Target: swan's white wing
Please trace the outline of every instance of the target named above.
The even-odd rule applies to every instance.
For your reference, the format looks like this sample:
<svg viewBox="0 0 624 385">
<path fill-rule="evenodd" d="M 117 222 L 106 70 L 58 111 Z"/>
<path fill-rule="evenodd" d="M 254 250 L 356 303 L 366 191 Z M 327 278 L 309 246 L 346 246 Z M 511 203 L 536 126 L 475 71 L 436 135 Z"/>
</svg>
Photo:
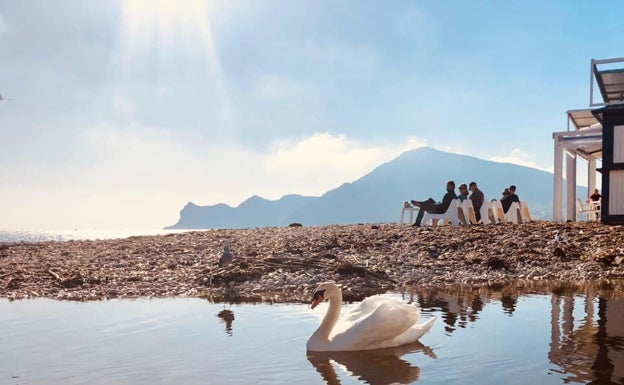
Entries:
<svg viewBox="0 0 624 385">
<path fill-rule="evenodd" d="M 381 296 L 372 296 L 365 299 L 356 306 L 343 313 L 342 320 L 350 322 L 354 322 L 362 318 L 373 311 L 381 304 L 390 300 Z"/>
<path fill-rule="evenodd" d="M 378 296 L 371 296 L 373 297 L 368 297 L 361 302 L 342 313 L 342 315 L 333 329 L 332 334 L 337 335 L 342 333 L 346 330 L 353 327 L 355 323 L 359 322 L 375 310 L 381 304 L 393 300 L 386 297 Z"/>
<path fill-rule="evenodd" d="M 349 315 L 348 325 L 341 331 L 336 333 L 331 339 L 332 350 L 360 350 L 378 348 L 376 347 L 385 346 L 396 338 L 404 333 L 418 321 L 419 317 L 419 310 L 414 306 L 394 300 L 380 297 L 379 300 L 369 303 L 364 307 L 360 307 L 361 318 L 353 319 L 354 313 Z M 372 309 L 368 306 L 374 304 L 377 305 Z"/>
</svg>

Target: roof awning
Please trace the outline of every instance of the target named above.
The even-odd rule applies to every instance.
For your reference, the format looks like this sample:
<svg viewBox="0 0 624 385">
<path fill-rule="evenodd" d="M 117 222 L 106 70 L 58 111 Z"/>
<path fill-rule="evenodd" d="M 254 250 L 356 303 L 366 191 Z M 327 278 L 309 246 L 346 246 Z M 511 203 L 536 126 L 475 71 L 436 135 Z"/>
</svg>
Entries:
<svg viewBox="0 0 624 385">
<path fill-rule="evenodd" d="M 590 106 L 615 104 L 616 103 L 624 103 L 624 67 L 624 58 L 617 58 L 615 59 L 598 60 L 592 59 L 591 65 L 591 69 L 602 98 L 604 103 L 594 103 L 593 98 L 593 80 L 590 84 Z"/>
<path fill-rule="evenodd" d="M 600 91 L 604 101 L 608 104 L 616 102 L 624 102 L 624 69 L 617 70 L 608 70 L 595 72 Z"/>
<path fill-rule="evenodd" d="M 553 136 L 556 140 L 561 142 L 566 151 L 580 156 L 588 160 L 593 158 L 598 160 L 602 159 L 602 127 L 597 127 L 595 128 L 588 128 L 580 130 L 553 133 Z"/>
<path fill-rule="evenodd" d="M 580 130 L 589 128 L 593 126 L 595 127 L 599 122 L 590 109 L 580 109 L 576 110 L 571 110 L 567 111 L 568 118 L 574 125 L 576 130 Z"/>
</svg>

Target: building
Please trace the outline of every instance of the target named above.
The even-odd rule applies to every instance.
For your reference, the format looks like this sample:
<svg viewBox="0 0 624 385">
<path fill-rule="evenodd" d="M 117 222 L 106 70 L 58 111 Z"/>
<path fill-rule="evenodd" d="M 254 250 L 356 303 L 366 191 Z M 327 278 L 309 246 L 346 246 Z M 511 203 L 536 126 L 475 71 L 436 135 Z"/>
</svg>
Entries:
<svg viewBox="0 0 624 385">
<path fill-rule="evenodd" d="M 579 212 L 576 193 L 577 178 L 576 174 L 577 160 L 581 159 L 588 162 L 587 186 L 589 191 L 593 191 L 596 186 L 596 171 L 602 172 L 601 185 L 602 199 L 599 219 L 605 224 L 624 224 L 624 58 L 601 60 L 591 59 L 590 78 L 590 92 L 589 109 L 567 110 L 568 126 L 567 131 L 553 133 L 554 147 L 553 206 L 553 221 L 571 220 L 575 221 Z M 563 178 L 564 158 L 565 156 L 565 215 L 563 215 L 564 182 Z M 603 101 L 594 101 L 595 85 Z M 597 168 L 598 162 L 602 162 L 602 168 Z M 581 202 L 584 202 L 586 197 L 582 197 Z"/>
</svg>

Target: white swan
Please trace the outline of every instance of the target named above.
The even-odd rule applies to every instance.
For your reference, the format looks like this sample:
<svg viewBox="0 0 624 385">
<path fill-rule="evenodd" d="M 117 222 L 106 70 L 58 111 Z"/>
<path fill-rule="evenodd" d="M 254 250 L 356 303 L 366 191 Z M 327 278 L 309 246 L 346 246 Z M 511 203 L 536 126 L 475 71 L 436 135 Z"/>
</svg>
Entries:
<svg viewBox="0 0 624 385">
<path fill-rule="evenodd" d="M 416 324 L 420 317 L 420 312 L 418 307 L 392 299 L 379 296 L 368 297 L 356 307 L 350 311 L 338 322 L 339 315 L 342 304 L 342 294 L 340 288 L 333 282 L 325 282 L 319 286 L 313 296 L 312 309 L 325 299 L 329 299 L 329 307 L 325 316 L 316 331 L 309 338 L 306 345 L 308 351 L 346 351 L 365 350 L 400 346 L 415 342 L 433 326 L 434 318 L 420 325 Z"/>
</svg>

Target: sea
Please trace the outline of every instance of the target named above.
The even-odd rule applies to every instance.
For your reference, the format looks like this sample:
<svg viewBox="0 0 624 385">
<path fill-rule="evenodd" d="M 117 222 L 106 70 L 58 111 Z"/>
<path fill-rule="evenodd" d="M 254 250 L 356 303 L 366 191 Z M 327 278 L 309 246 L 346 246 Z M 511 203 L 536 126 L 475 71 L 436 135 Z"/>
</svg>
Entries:
<svg viewBox="0 0 624 385">
<path fill-rule="evenodd" d="M 133 236 L 162 235 L 174 233 L 181 233 L 193 231 L 201 231 L 203 230 L 177 229 L 161 229 L 154 228 L 150 229 L 84 229 L 62 230 L 0 230 L 0 243 L 33 242 L 59 241 L 86 240 L 121 239 Z"/>
</svg>

